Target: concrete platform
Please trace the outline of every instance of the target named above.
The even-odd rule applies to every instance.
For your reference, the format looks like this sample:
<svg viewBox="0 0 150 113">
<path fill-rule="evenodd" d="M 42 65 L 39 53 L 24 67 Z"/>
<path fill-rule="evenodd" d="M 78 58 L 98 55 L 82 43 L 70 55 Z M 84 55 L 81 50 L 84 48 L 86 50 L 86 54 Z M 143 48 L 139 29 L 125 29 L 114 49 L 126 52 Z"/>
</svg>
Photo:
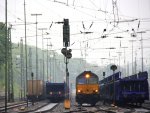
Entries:
<svg viewBox="0 0 150 113">
<path fill-rule="evenodd" d="M 37 113 L 41 113 L 39 112 L 47 111 L 51 109 L 57 105 L 59 103 L 51 103 L 41 108 L 34 112 Z"/>
</svg>

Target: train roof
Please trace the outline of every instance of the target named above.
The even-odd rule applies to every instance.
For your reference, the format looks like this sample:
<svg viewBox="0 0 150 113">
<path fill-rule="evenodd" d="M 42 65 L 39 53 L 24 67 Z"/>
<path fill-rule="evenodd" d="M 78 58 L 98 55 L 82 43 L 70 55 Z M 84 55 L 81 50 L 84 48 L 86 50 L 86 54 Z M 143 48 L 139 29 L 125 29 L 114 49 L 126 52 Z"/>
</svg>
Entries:
<svg viewBox="0 0 150 113">
<path fill-rule="evenodd" d="M 92 75 L 91 76 L 99 77 L 96 75 L 96 74 L 90 71 L 85 71 L 81 73 L 75 78 L 77 78 L 81 77 L 88 73 Z"/>
<path fill-rule="evenodd" d="M 113 76 L 115 79 L 116 80 L 117 80 L 121 78 L 121 72 L 119 72 L 121 71 L 117 72 L 99 81 L 100 85 L 101 84 L 108 82 L 113 81 Z"/>
<path fill-rule="evenodd" d="M 103 79 L 98 82 L 101 84 L 106 83 L 112 81 L 113 80 L 113 76 L 115 76 L 115 82 L 116 80 L 125 81 L 140 81 L 148 79 L 148 75 L 147 71 L 143 71 L 145 72 L 140 72 L 136 74 L 122 78 L 121 77 L 121 71 L 119 76 L 118 74 L 120 73 L 118 72 Z"/>
<path fill-rule="evenodd" d="M 126 81 L 133 82 L 131 81 L 137 82 L 135 81 L 139 82 L 147 79 L 143 78 L 138 78 L 136 79 L 120 79 L 120 81 L 123 81 L 128 82 Z"/>
<path fill-rule="evenodd" d="M 64 85 L 66 83 L 62 82 L 64 83 L 56 83 L 46 82 L 47 85 Z"/>
<path fill-rule="evenodd" d="M 143 71 L 145 72 L 140 72 L 136 74 L 122 78 L 123 79 L 127 80 L 132 79 L 130 80 L 134 79 L 132 80 L 139 79 L 148 79 L 148 75 L 147 71 Z"/>
</svg>

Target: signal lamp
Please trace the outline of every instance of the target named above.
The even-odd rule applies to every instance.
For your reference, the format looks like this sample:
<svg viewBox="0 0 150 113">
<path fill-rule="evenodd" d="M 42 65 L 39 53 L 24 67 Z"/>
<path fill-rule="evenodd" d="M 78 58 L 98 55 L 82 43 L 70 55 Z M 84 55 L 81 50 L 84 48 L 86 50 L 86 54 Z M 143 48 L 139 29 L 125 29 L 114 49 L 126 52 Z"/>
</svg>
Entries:
<svg viewBox="0 0 150 113">
<path fill-rule="evenodd" d="M 88 74 L 86 74 L 85 77 L 88 78 L 91 76 Z"/>
<path fill-rule="evenodd" d="M 52 95 L 52 92 L 50 92 L 50 95 Z"/>
</svg>

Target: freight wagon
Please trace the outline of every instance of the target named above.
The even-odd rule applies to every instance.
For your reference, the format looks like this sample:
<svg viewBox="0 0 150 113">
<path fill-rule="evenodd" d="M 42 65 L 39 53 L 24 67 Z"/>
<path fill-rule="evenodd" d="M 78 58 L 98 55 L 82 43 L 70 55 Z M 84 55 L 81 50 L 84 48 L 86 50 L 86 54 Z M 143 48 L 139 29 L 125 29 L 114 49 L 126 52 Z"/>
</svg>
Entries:
<svg viewBox="0 0 150 113">
<path fill-rule="evenodd" d="M 122 78 L 121 77 L 121 72 L 118 72 L 105 78 L 99 82 L 100 88 L 101 90 L 100 95 L 100 99 L 106 101 L 112 102 L 114 104 L 129 104 L 127 103 L 135 104 L 139 104 L 141 105 L 145 100 L 149 100 L 149 91 L 148 78 L 148 74 L 145 70 L 145 72 L 141 72 L 137 74 Z"/>
<path fill-rule="evenodd" d="M 27 83 L 28 90 L 27 97 L 29 100 L 34 100 L 32 99 L 36 100 L 39 100 L 44 98 L 44 84 L 42 80 L 28 80 Z"/>
</svg>

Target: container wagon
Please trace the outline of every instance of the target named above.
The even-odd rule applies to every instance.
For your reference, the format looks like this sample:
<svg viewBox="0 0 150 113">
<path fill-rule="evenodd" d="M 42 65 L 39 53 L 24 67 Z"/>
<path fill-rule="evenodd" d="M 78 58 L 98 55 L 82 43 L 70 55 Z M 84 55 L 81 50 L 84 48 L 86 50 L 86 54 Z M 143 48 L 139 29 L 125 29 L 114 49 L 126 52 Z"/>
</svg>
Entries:
<svg viewBox="0 0 150 113">
<path fill-rule="evenodd" d="M 40 100 L 44 98 L 44 85 L 42 80 L 28 80 L 27 83 L 28 90 L 27 97 L 29 100 Z"/>
</svg>

